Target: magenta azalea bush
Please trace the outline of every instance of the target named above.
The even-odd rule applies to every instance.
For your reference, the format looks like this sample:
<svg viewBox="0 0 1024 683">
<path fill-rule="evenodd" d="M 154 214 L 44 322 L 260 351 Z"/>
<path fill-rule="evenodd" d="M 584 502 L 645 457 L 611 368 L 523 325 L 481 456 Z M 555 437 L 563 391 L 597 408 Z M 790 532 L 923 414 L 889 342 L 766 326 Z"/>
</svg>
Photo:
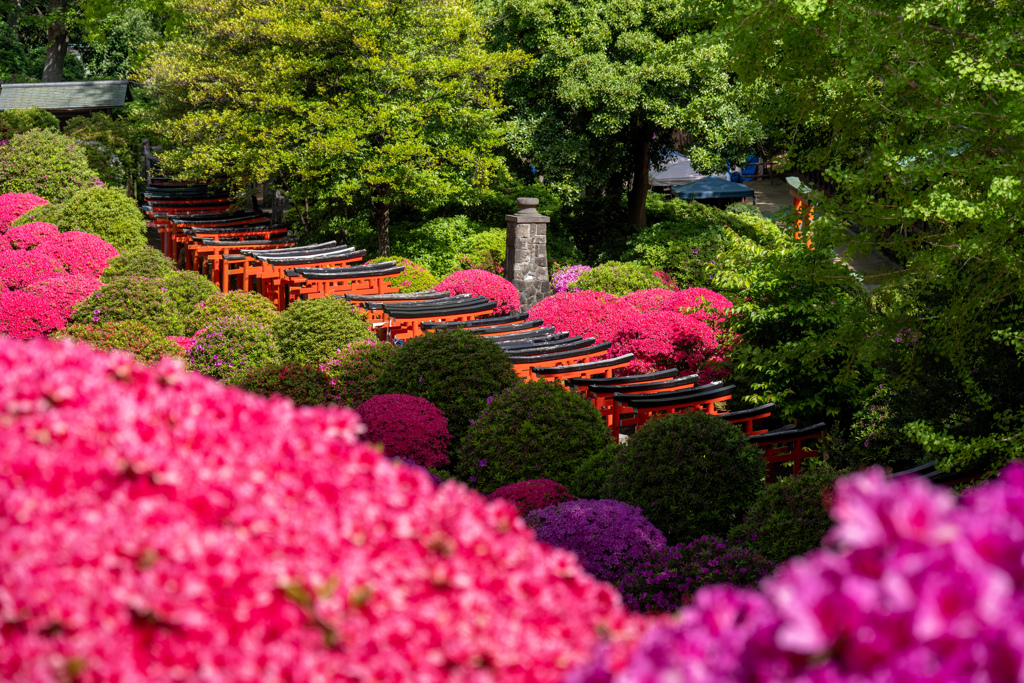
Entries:
<svg viewBox="0 0 1024 683">
<path fill-rule="evenodd" d="M 487 502 L 456 482 L 435 487 L 424 473 L 391 462 L 360 442 L 357 414 L 347 409 L 293 406 L 288 400 L 258 397 L 188 372 L 174 359 L 147 366 L 122 353 L 103 354 L 70 342 L 0 340 L 0 556 L 4 561 L 0 579 L 0 679 L 11 681 L 246 681 L 257 680 L 474 681 L 554 683 L 585 659 L 602 634 L 617 642 L 635 639 L 644 621 L 625 612 L 612 588 L 588 577 L 569 552 L 542 547 L 509 504 Z"/>
<path fill-rule="evenodd" d="M 500 276 L 484 270 L 472 269 L 453 272 L 432 288 L 437 292 L 448 291 L 453 295 L 462 294 L 471 294 L 477 296 L 483 296 L 499 304 L 493 313 L 497 315 L 505 315 L 520 310 L 520 302 L 518 290 L 512 283 Z"/>
<path fill-rule="evenodd" d="M 98 236 L 84 232 L 73 231 L 60 234 L 41 243 L 36 250 L 52 257 L 59 262 L 68 273 L 75 275 L 83 275 L 99 277 L 110 261 L 119 256 L 118 250 Z"/>
<path fill-rule="evenodd" d="M 546 325 L 552 325 L 559 331 L 567 331 L 571 334 L 595 338 L 598 343 L 612 340 L 616 332 L 625 320 L 635 315 L 633 308 L 623 303 L 620 298 L 610 294 L 587 290 L 576 292 L 566 292 L 545 298 L 531 309 L 531 317 L 543 319 Z"/>
<path fill-rule="evenodd" d="M 437 467 L 449 463 L 448 448 L 450 437 L 447 427 L 447 420 L 441 410 L 425 398 L 401 394 L 383 394 L 371 397 L 356 408 L 366 427 L 365 441 L 383 443 L 385 455 L 404 459 L 425 467 Z"/>
<path fill-rule="evenodd" d="M 61 273 L 41 282 L 34 283 L 25 287 L 25 291 L 44 299 L 57 310 L 63 321 L 69 320 L 80 302 L 87 298 L 103 285 L 97 277 L 86 275 Z"/>
<path fill-rule="evenodd" d="M 571 501 L 575 499 L 563 485 L 550 479 L 542 478 L 523 481 L 501 487 L 497 489 L 487 496 L 488 500 L 502 499 L 516 506 L 521 516 L 525 516 L 534 510 L 565 502 Z"/>
<path fill-rule="evenodd" d="M 582 274 L 591 270 L 591 266 L 581 265 L 572 265 L 556 270 L 551 277 L 551 290 L 553 294 L 576 290 L 572 286 Z"/>
<path fill-rule="evenodd" d="M 980 486 L 959 497 L 918 477 L 888 480 L 880 467 L 837 480 L 832 514 L 836 524 L 828 538 L 836 549 L 821 549 L 791 560 L 761 584 L 761 592 L 717 585 L 697 592 L 675 621 L 649 631 L 623 666 L 599 651 L 593 662 L 568 678 L 572 683 L 642 683 L 671 680 L 720 681 L 868 682 L 875 681 L 1019 681 L 1024 657 L 1024 466 L 1019 461 L 1005 468 L 998 480 Z"/>
<path fill-rule="evenodd" d="M 56 225 L 49 223 L 37 221 L 9 228 L 4 236 L 13 249 L 31 249 L 38 246 L 45 241 L 57 238 L 60 233 Z"/>
<path fill-rule="evenodd" d="M 599 579 L 614 583 L 621 579 L 633 566 L 665 548 L 667 539 L 643 514 L 639 508 L 614 500 L 577 500 L 535 510 L 526 516 L 527 523 L 536 530 L 537 540 L 575 552 L 586 570 Z"/>
<path fill-rule="evenodd" d="M 0 195 L 0 234 L 5 233 L 16 219 L 25 213 L 38 206 L 50 203 L 46 199 L 30 193 L 7 193 Z"/>
<path fill-rule="evenodd" d="M 56 259 L 38 250 L 22 250 L 18 249 L 0 252 L 0 283 L 10 289 L 21 289 L 29 285 L 47 280 L 65 272 L 62 266 Z"/>
<path fill-rule="evenodd" d="M 633 352 L 636 356 L 626 369 L 627 373 L 640 374 L 677 366 L 682 373 L 700 372 L 702 382 L 720 378 L 722 370 L 716 367 L 704 367 L 709 360 L 721 360 L 714 355 L 718 345 L 715 333 L 708 325 L 692 316 L 666 311 L 656 311 L 632 316 L 624 320 L 612 339 L 612 345 L 609 352 L 613 357 Z"/>
<path fill-rule="evenodd" d="M 185 336 L 167 336 L 166 339 L 174 343 L 183 353 L 187 353 L 195 343 L 195 337 Z"/>
<path fill-rule="evenodd" d="M 0 286 L 0 333 L 18 339 L 28 339 L 49 333 L 64 327 L 67 320 L 55 306 L 46 297 L 20 290 L 7 290 Z"/>
</svg>

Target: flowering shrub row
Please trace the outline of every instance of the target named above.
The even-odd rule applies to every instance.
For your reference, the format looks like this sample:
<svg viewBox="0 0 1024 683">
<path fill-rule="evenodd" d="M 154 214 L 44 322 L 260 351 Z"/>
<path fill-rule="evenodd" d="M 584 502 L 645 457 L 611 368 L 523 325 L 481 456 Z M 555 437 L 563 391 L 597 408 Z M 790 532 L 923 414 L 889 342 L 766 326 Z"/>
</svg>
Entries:
<svg viewBox="0 0 1024 683">
<path fill-rule="evenodd" d="M 433 287 L 436 292 L 449 291 L 452 295 L 463 294 L 469 294 L 486 297 L 499 304 L 493 313 L 497 315 L 506 315 L 520 310 L 520 301 L 518 291 L 514 285 L 503 277 L 484 270 L 472 269 L 454 272 Z"/>
</svg>

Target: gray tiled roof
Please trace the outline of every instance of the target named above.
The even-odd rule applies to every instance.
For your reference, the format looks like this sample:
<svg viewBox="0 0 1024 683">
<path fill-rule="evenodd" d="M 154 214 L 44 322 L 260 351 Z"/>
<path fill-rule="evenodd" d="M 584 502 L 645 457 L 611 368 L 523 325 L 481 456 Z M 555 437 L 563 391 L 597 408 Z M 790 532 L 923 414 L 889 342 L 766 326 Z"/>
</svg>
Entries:
<svg viewBox="0 0 1024 683">
<path fill-rule="evenodd" d="M 22 84 L 4 84 L 0 90 L 0 110 L 36 107 L 45 110 L 97 109 L 123 107 L 126 100 L 130 102 L 131 98 L 126 79 L 119 81 L 96 81 Z"/>
</svg>

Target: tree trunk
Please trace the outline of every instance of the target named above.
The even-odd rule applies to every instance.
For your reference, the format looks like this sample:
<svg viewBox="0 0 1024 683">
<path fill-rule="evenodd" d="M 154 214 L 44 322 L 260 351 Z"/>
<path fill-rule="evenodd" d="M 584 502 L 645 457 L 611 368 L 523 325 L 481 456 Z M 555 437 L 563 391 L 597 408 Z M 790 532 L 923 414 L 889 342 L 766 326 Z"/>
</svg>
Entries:
<svg viewBox="0 0 1024 683">
<path fill-rule="evenodd" d="M 630 225 L 639 228 L 646 227 L 646 202 L 649 186 L 650 147 L 655 127 L 649 123 L 640 124 L 637 135 L 633 143 L 633 151 L 632 186 L 628 194 L 627 211 L 627 220 Z"/>
<path fill-rule="evenodd" d="M 56 15 L 49 28 L 48 35 L 48 44 L 42 78 L 43 82 L 61 82 L 69 43 L 69 36 L 62 12 L 66 9 L 66 0 L 49 0 L 50 13 Z"/>
<path fill-rule="evenodd" d="M 377 232 L 379 255 L 383 257 L 391 255 L 389 235 L 390 215 L 391 202 L 386 199 L 387 189 L 386 187 L 375 192 L 372 202 L 374 218 L 374 224 Z"/>
</svg>

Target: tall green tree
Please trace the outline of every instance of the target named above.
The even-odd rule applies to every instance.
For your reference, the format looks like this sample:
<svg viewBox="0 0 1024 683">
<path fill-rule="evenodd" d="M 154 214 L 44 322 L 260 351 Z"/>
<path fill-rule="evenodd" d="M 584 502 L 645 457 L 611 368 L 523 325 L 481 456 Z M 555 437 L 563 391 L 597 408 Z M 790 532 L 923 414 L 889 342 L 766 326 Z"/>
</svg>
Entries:
<svg viewBox="0 0 1024 683">
<path fill-rule="evenodd" d="M 886 345 L 890 368 L 905 387 L 944 387 L 932 404 L 948 398 L 950 385 L 958 388 L 957 409 L 944 415 L 917 421 L 905 429 L 952 467 L 999 462 L 1024 452 L 1022 373 L 1024 265 L 1021 242 L 1024 213 L 1024 6 L 1014 0 L 861 0 L 782 0 L 738 4 L 731 31 L 737 73 L 749 82 L 771 77 L 779 89 L 778 106 L 766 113 L 789 132 L 789 157 L 819 181 L 818 214 L 828 217 L 814 228 L 824 242 L 838 241 L 852 250 L 884 249 L 901 264 L 876 299 L 879 315 L 861 337 L 875 347 Z"/>
<path fill-rule="evenodd" d="M 153 113 L 156 127 L 174 146 L 161 156 L 166 169 L 183 177 L 202 178 L 223 174 L 240 184 L 267 179 L 287 188 L 293 200 L 370 199 L 381 255 L 389 255 L 390 210 L 398 201 L 433 206 L 488 181 L 503 162 L 493 151 L 504 137 L 498 86 L 524 57 L 514 51 L 486 51 L 481 22 L 466 0 L 262 0 L 244 3 L 233 0 L 181 0 L 176 4 L 186 18 L 177 38 L 167 42 L 152 61 L 148 74 L 158 103 Z"/>
<path fill-rule="evenodd" d="M 628 184 L 628 221 L 635 226 L 644 226 L 649 170 L 677 147 L 688 152 L 695 165 L 709 172 L 721 171 L 727 159 L 745 158 L 758 136 L 758 128 L 743 110 L 740 90 L 732 85 L 726 69 L 729 48 L 712 34 L 726 4 L 718 0 L 503 0 L 497 4 L 492 43 L 498 46 L 518 48 L 535 57 L 532 67 L 511 78 L 505 86 L 515 128 L 509 145 L 514 154 L 525 158 L 549 181 L 566 184 L 590 192 L 620 194 Z"/>
</svg>

